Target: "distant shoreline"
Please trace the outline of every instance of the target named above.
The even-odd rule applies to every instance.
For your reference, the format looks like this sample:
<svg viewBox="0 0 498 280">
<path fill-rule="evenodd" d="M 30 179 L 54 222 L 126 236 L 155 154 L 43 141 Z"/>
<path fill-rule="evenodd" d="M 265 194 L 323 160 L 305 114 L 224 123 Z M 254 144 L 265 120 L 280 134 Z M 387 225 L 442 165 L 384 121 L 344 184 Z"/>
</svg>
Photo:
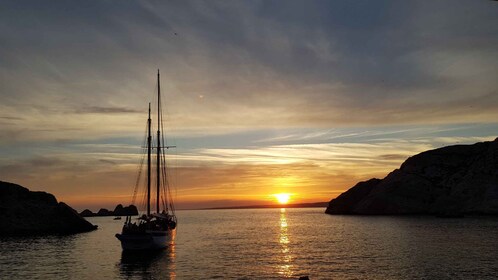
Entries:
<svg viewBox="0 0 498 280">
<path fill-rule="evenodd" d="M 214 210 L 247 209 L 258 209 L 281 208 L 326 208 L 330 202 L 315 202 L 313 203 L 300 203 L 281 205 L 275 204 L 277 205 L 255 205 L 231 206 L 223 207 L 201 208 L 181 208 L 175 210 L 179 211 L 202 210 Z M 92 213 L 95 215 L 87 216 L 83 217 L 100 217 L 121 216 L 127 216 L 125 215 L 99 215 L 96 213 Z M 132 216 L 138 216 L 136 214 Z"/>
<path fill-rule="evenodd" d="M 327 206 L 329 202 L 316 202 L 312 203 L 300 203 L 281 205 L 251 205 L 241 206 L 219 207 L 206 208 L 194 209 L 182 209 L 185 210 L 217 210 L 238 209 L 257 209 L 278 208 L 318 208 L 327 207 Z"/>
</svg>

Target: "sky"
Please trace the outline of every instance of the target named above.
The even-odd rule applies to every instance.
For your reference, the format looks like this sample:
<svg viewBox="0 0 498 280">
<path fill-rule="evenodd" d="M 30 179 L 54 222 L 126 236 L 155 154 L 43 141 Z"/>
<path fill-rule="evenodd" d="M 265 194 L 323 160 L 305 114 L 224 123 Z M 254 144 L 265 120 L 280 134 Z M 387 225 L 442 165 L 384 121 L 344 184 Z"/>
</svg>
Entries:
<svg viewBox="0 0 498 280">
<path fill-rule="evenodd" d="M 174 198 L 179 209 L 275 203 L 275 193 L 289 193 L 293 203 L 328 201 L 360 181 L 384 177 L 409 157 L 423 151 L 453 144 L 467 144 L 495 139 L 498 133 L 498 3 L 491 1 L 469 1 L 60 1 L 3 1 L 0 15 L 0 180 L 18 183 L 32 190 L 48 191 L 77 210 L 107 208 L 130 203 L 136 179 L 149 102 L 154 102 L 157 69 L 160 69 L 167 142 L 178 147 L 168 151 Z"/>
</svg>

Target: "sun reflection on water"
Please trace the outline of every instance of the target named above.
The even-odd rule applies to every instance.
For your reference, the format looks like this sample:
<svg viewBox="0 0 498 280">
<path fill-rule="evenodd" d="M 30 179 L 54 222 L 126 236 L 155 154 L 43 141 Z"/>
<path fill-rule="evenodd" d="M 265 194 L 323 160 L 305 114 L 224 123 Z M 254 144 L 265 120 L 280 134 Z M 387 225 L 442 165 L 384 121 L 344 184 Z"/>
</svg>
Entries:
<svg viewBox="0 0 498 280">
<path fill-rule="evenodd" d="M 169 248 L 169 260 L 168 264 L 169 268 L 169 279 L 176 279 L 176 248 L 175 243 L 176 242 L 172 241 Z M 175 230 L 175 234 L 176 236 L 176 232 Z"/>
<path fill-rule="evenodd" d="M 279 263 L 278 269 L 279 269 L 278 273 L 286 277 L 289 277 L 293 275 L 292 268 L 292 258 L 289 246 L 290 242 L 288 232 L 288 226 L 286 216 L 286 209 L 281 207 L 280 216 L 280 227 L 279 242 L 281 249 L 281 253 L 279 257 L 280 265 Z"/>
</svg>

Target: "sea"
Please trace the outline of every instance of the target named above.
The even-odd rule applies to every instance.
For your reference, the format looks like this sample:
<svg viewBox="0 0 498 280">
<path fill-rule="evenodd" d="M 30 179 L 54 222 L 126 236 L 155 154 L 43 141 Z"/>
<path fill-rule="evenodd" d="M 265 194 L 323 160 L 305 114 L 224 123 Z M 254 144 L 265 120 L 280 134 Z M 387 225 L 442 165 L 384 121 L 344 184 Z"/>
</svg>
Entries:
<svg viewBox="0 0 498 280">
<path fill-rule="evenodd" d="M 67 236 L 16 237 L 0 238 L 0 279 L 268 279 L 298 279 L 302 276 L 308 276 L 310 280 L 319 279 L 498 279 L 498 217 L 441 218 L 426 216 L 336 216 L 324 214 L 324 208 L 283 208 L 279 209 L 198 210 L 177 211 L 178 225 L 175 240 L 166 250 L 148 253 L 123 253 L 115 234 L 120 232 L 124 220 L 115 220 L 111 217 L 95 217 L 87 219 L 100 227 L 96 231 Z"/>
</svg>

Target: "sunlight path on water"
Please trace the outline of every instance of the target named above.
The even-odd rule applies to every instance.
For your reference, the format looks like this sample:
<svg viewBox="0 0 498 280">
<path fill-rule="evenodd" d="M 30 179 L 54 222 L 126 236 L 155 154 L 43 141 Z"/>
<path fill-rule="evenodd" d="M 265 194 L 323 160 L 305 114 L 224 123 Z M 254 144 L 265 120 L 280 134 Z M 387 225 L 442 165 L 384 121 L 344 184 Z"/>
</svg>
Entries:
<svg viewBox="0 0 498 280">
<path fill-rule="evenodd" d="M 292 270 L 292 256 L 290 252 L 289 244 L 290 242 L 288 234 L 288 228 L 286 216 L 286 209 L 281 207 L 280 216 L 280 231 L 279 242 L 281 246 L 281 253 L 280 259 L 281 263 L 278 268 L 280 268 L 278 273 L 286 277 L 289 277 L 293 275 Z"/>
</svg>

